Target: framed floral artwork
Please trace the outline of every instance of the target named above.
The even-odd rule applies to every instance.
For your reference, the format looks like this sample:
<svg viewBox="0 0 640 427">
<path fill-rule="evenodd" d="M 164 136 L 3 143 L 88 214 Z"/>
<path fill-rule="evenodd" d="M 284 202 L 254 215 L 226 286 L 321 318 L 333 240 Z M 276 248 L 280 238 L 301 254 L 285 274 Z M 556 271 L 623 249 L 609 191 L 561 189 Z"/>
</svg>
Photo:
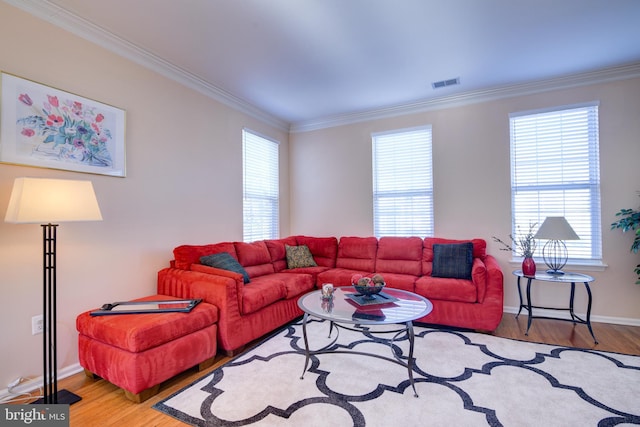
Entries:
<svg viewBox="0 0 640 427">
<path fill-rule="evenodd" d="M 122 177 L 125 177 L 125 111 L 115 107 L 72 94 L 3 72 L 1 77 L 0 126 L 0 162 Z"/>
</svg>

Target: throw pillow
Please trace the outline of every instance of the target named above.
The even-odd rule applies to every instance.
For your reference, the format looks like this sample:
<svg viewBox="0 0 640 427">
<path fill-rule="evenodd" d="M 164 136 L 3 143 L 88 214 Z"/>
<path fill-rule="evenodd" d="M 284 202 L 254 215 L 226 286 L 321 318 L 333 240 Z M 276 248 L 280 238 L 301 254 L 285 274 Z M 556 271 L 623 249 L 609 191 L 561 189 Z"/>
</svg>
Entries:
<svg viewBox="0 0 640 427">
<path fill-rule="evenodd" d="M 285 245 L 286 256 L 287 262 L 287 266 L 289 269 L 309 267 L 313 267 L 317 266 L 317 265 L 307 245 L 291 246 Z"/>
<path fill-rule="evenodd" d="M 473 250 L 473 244 L 470 242 L 455 244 L 434 244 L 433 249 L 434 255 L 432 277 L 454 278 L 472 280 Z"/>
<path fill-rule="evenodd" d="M 249 275 L 239 262 L 230 254 L 227 252 L 222 252 L 214 254 L 200 257 L 200 263 L 208 266 L 218 268 L 235 272 L 243 275 L 243 280 L 245 284 L 249 283 L 250 281 Z"/>
</svg>

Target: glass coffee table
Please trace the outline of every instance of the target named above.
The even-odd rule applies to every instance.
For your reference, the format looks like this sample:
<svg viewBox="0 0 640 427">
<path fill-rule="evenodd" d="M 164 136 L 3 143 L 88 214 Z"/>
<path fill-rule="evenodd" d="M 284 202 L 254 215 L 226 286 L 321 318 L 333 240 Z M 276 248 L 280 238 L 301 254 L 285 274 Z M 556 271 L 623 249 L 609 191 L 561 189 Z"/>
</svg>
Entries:
<svg viewBox="0 0 640 427">
<path fill-rule="evenodd" d="M 409 380 L 414 392 L 414 396 L 418 397 L 414 382 L 413 373 L 414 357 L 413 359 L 414 339 L 413 320 L 424 317 L 432 311 L 433 305 L 428 299 L 411 292 L 385 287 L 381 293 L 376 296 L 374 301 L 364 299 L 356 293 L 355 289 L 351 287 L 340 287 L 335 289 L 332 300 L 323 299 L 321 289 L 305 295 L 298 300 L 298 306 L 304 311 L 303 324 L 303 335 L 305 347 L 305 363 L 301 379 L 308 368 L 311 355 L 330 353 L 345 353 L 379 358 L 393 362 L 407 368 Z M 393 358 L 370 353 L 332 349 L 339 336 L 340 329 L 377 334 L 392 334 L 391 338 L 387 339 Z M 309 315 L 329 321 L 329 337 L 335 331 L 335 336 L 330 343 L 317 350 L 310 351 L 307 333 L 307 324 Z M 409 341 L 409 351 L 407 356 L 398 355 L 393 349 L 393 342 L 405 339 Z M 379 325 L 395 325 L 399 327 L 377 331 L 370 326 Z"/>
</svg>

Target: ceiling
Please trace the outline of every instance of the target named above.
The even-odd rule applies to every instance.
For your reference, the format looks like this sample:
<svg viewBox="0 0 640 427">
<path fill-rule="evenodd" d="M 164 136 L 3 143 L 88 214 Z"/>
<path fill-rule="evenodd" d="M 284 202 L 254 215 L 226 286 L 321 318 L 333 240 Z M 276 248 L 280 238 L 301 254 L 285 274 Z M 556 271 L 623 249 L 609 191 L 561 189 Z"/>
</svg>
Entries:
<svg viewBox="0 0 640 427">
<path fill-rule="evenodd" d="M 204 88 L 219 98 L 262 112 L 288 125 L 299 126 L 327 118 L 358 114 L 505 87 L 558 78 L 640 62 L 640 0 L 634 0 L 196 0 L 4 0 L 107 47 L 146 62 Z M 460 84 L 434 90 L 431 83 L 459 77 Z"/>
</svg>

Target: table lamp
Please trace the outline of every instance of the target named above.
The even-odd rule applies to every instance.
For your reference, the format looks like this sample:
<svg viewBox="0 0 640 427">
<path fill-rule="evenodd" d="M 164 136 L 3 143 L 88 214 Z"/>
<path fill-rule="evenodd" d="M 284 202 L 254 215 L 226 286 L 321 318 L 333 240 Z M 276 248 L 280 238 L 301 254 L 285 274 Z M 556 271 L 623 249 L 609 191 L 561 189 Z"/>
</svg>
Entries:
<svg viewBox="0 0 640 427">
<path fill-rule="evenodd" d="M 534 236 L 535 239 L 547 240 L 542 251 L 544 261 L 549 268 L 546 272 L 549 274 L 560 275 L 565 273 L 560 270 L 566 265 L 568 258 L 568 252 L 564 240 L 579 240 L 579 236 L 575 232 L 565 218 L 561 216 L 555 216 L 553 217 L 547 217 Z"/>
<path fill-rule="evenodd" d="M 56 404 L 72 404 L 82 399 L 80 397 L 66 390 L 57 390 L 57 364 L 56 289 L 56 232 L 59 222 L 84 221 L 101 221 L 102 217 L 91 181 L 32 178 L 16 178 L 13 187 L 4 222 L 13 223 L 40 223 L 43 231 L 43 397 L 33 403 Z"/>
</svg>

